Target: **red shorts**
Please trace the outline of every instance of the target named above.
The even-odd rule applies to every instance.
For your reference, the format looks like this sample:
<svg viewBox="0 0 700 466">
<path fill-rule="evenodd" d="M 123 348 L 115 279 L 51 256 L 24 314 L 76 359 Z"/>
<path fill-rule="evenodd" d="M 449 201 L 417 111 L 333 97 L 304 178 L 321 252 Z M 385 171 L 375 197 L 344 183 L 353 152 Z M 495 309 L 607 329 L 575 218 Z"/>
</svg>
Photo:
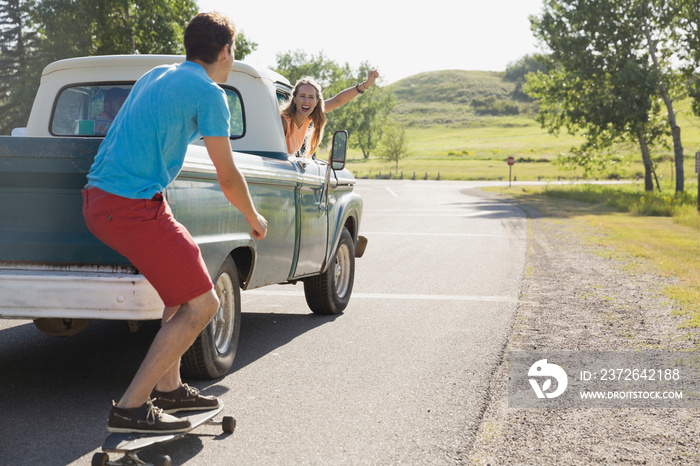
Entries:
<svg viewBox="0 0 700 466">
<path fill-rule="evenodd" d="M 167 307 L 181 305 L 211 290 L 213 285 L 200 251 L 187 229 L 174 219 L 170 207 L 160 193 L 150 199 L 130 199 L 108 193 L 98 188 L 91 187 L 83 190 L 83 215 L 91 232 L 104 243 L 128 259 L 151 284 L 156 290 Z"/>
</svg>

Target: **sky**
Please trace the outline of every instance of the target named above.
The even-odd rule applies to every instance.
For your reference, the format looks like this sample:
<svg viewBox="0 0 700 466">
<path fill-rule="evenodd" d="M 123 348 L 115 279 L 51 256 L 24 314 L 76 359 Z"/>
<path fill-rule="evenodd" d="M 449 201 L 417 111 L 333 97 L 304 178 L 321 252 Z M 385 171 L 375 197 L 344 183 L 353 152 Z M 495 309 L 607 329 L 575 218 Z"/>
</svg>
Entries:
<svg viewBox="0 0 700 466">
<path fill-rule="evenodd" d="M 355 70 L 365 61 L 378 68 L 384 84 L 390 84 L 403 78 L 427 71 L 450 70 L 470 70 L 503 71 L 508 64 L 524 56 L 538 51 L 537 42 L 530 30 L 529 15 L 539 15 L 543 0 L 425 0 L 421 2 L 403 2 L 399 0 L 306 0 L 299 2 L 287 0 L 196 0 L 201 12 L 219 11 L 228 15 L 247 39 L 258 43 L 258 49 L 244 60 L 259 67 L 275 67 L 277 53 L 300 50 L 310 55 L 322 54 L 341 65 L 347 63 Z"/>
</svg>

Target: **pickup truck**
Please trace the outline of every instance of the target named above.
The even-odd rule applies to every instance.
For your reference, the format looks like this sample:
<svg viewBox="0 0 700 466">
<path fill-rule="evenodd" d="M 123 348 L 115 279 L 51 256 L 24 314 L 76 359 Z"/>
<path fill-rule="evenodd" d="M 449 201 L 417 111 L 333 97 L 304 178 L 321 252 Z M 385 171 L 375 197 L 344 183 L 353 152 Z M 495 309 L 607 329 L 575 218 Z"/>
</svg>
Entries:
<svg viewBox="0 0 700 466">
<path fill-rule="evenodd" d="M 301 159 L 287 153 L 278 105 L 291 96 L 290 82 L 275 72 L 236 61 L 224 88 L 231 112 L 230 136 L 235 162 L 247 180 L 256 208 L 268 219 L 268 235 L 263 241 L 253 239 L 245 219 L 225 198 L 218 185 L 215 170 L 201 141 L 190 145 L 182 172 L 164 193 L 177 219 L 189 229 L 199 246 L 221 303 L 218 313 L 181 360 L 184 376 L 215 379 L 229 372 L 238 346 L 241 317 L 241 291 L 270 285 L 303 282 L 307 305 L 316 314 L 339 314 L 346 308 L 352 292 L 356 257 L 362 257 L 367 241 L 358 234 L 363 206 L 361 197 L 353 191 L 355 179 L 344 167 L 348 133 L 336 132 L 328 160 Z M 135 330 L 141 321 L 160 319 L 164 305 L 149 282 L 123 257 L 103 244 L 89 232 L 82 216 L 81 190 L 103 136 L 95 131 L 95 119 L 103 112 L 106 93 L 114 87 L 128 91 L 139 77 L 154 66 L 185 60 L 182 56 L 150 55 L 124 55 L 74 58 L 51 63 L 44 70 L 26 128 L 0 138 L 0 318 L 31 319 L 45 334 L 68 337 L 86 328 L 92 319 L 124 320 Z"/>
</svg>

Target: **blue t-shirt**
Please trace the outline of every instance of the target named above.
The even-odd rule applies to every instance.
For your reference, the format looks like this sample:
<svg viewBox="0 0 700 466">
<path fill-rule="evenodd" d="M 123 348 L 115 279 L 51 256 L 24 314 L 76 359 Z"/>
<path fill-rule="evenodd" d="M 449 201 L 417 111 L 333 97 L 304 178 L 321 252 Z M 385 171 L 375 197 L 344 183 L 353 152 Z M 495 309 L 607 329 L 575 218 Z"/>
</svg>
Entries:
<svg viewBox="0 0 700 466">
<path fill-rule="evenodd" d="M 175 178 L 182 168 L 188 144 L 203 136 L 218 137 L 228 137 L 230 114 L 224 90 L 211 80 L 202 66 L 189 60 L 179 64 L 160 66 L 148 72 L 138 80 L 112 124 L 111 128 L 101 145 L 88 175 L 88 184 L 119 196 L 135 199 L 149 199 L 166 188 Z"/>
</svg>

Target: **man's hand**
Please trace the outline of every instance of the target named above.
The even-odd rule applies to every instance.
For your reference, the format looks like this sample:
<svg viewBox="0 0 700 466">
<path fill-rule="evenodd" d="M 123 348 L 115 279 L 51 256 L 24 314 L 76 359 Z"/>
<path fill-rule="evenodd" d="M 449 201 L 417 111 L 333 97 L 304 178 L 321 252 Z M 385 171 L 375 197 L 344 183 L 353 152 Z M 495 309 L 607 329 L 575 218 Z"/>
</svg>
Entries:
<svg viewBox="0 0 700 466">
<path fill-rule="evenodd" d="M 265 238 L 267 231 L 267 221 L 263 216 L 256 212 L 255 216 L 251 217 L 246 217 L 246 220 L 253 229 L 252 234 L 253 238 L 261 240 Z"/>
</svg>

